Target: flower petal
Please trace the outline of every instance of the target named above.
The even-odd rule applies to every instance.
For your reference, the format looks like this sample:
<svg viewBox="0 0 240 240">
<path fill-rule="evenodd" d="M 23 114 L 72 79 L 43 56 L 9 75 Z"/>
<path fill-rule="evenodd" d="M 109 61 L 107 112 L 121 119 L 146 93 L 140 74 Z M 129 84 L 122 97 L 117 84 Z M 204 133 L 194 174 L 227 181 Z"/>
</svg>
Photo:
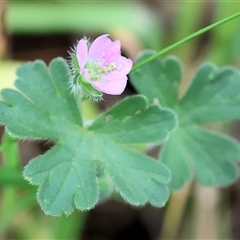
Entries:
<svg viewBox="0 0 240 240">
<path fill-rule="evenodd" d="M 119 57 L 120 55 L 121 57 L 121 52 L 119 48 L 118 50 L 118 44 L 120 44 L 120 42 L 119 41 L 115 41 L 115 43 L 114 41 L 110 47 L 109 45 L 109 47 L 104 53 L 104 55 L 103 53 L 100 59 L 99 57 L 99 62 L 103 65 L 108 65 L 108 64 L 116 62 L 116 61 Z"/>
<path fill-rule="evenodd" d="M 128 74 L 132 68 L 133 64 L 133 61 L 130 59 L 126 58 L 122 56 L 119 56 L 117 60 L 115 60 L 115 62 L 117 66 L 117 71 L 119 71 L 123 73 L 124 74 Z"/>
<path fill-rule="evenodd" d="M 120 41 L 117 41 L 113 42 L 109 39 L 109 35 L 105 34 L 95 39 L 91 46 L 90 45 L 89 54 L 89 59 L 93 61 L 96 60 L 98 60 L 102 58 L 110 53 L 117 52 L 120 54 L 120 50 L 121 44 L 120 46 Z"/>
<path fill-rule="evenodd" d="M 104 93 L 112 95 L 119 95 L 123 92 L 125 88 L 127 83 L 127 79 L 126 75 L 122 73 L 117 71 L 113 71 L 105 76 L 99 81 L 91 81 L 92 86 L 98 90 Z"/>
<path fill-rule="evenodd" d="M 82 39 L 78 42 L 77 47 L 77 54 L 76 52 L 77 57 L 81 72 L 83 74 L 85 69 L 84 68 L 85 65 L 87 61 L 88 57 L 88 47 L 86 41 L 87 40 Z"/>
</svg>

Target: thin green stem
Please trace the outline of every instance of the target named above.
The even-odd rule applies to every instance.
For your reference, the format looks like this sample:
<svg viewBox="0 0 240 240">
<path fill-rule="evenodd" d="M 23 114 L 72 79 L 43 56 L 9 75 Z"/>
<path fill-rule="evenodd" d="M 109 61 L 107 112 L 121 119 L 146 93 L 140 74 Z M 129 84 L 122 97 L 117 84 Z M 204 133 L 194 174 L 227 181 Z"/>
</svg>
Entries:
<svg viewBox="0 0 240 240">
<path fill-rule="evenodd" d="M 216 27 L 234 19 L 240 16 L 240 12 L 237 13 L 219 21 L 212 24 L 195 32 L 192 34 L 173 44 L 167 47 L 153 55 L 143 61 L 138 63 L 132 68 L 131 72 L 133 72 L 142 66 L 153 60 L 158 57 L 162 55 L 176 47 L 188 41 L 193 39 L 202 34 Z"/>
</svg>

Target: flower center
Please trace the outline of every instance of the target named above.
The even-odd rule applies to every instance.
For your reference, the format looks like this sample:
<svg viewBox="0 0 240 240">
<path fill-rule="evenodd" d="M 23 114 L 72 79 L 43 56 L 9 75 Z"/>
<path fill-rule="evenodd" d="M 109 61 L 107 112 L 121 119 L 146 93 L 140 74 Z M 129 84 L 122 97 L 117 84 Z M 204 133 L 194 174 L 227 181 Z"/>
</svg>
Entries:
<svg viewBox="0 0 240 240">
<path fill-rule="evenodd" d="M 99 62 L 87 62 L 85 66 L 85 67 L 88 71 L 90 77 L 92 81 L 97 81 L 101 80 L 101 78 L 105 75 L 118 68 L 114 62 L 107 64 L 106 63 L 103 67 Z"/>
</svg>

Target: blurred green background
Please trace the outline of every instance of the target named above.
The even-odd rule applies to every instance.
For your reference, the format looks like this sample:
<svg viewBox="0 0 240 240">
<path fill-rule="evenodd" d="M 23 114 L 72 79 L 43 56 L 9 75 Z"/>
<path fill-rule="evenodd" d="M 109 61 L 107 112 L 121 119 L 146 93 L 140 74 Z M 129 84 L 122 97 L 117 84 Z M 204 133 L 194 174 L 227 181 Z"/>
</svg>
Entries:
<svg viewBox="0 0 240 240">
<path fill-rule="evenodd" d="M 84 239 L 88 240 L 133 239 L 240 239 L 240 181 L 226 189 L 204 188 L 195 183 L 188 185 L 180 191 L 172 194 L 170 201 L 165 208 L 159 209 L 149 206 L 135 208 L 113 199 L 99 205 L 89 212 L 82 212 L 76 211 L 71 216 L 56 218 L 47 216 L 39 209 L 35 197 L 36 188 L 30 186 L 22 179 L 21 169 L 29 160 L 50 148 L 51 144 L 44 142 L 15 142 L 5 137 L 2 141 L 1 149 L 0 170 L 0 239 Z M 80 39 L 84 36 L 90 37 L 92 40 L 100 34 L 109 33 L 112 39 L 120 39 L 124 55 L 134 60 L 142 49 L 153 49 L 158 51 L 183 38 L 197 30 L 223 18 L 240 11 L 240 2 L 226 1 L 96 1 L 11 1 L 1 0 L 0 8 L 0 88 L 13 87 L 16 67 L 26 61 L 41 59 L 48 63 L 55 57 L 61 56 L 68 59 L 68 50 Z M 240 68 L 240 19 L 236 19 L 202 35 L 195 39 L 180 46 L 168 53 L 178 56 L 183 62 L 184 72 L 182 89 L 183 93 L 188 85 L 196 67 L 204 61 L 211 61 L 220 66 L 231 65 Z M 84 109 L 84 114 L 87 118 L 91 118 L 128 94 L 135 94 L 134 90 L 129 82 L 124 95 L 119 97 L 105 97 L 105 101 L 96 106 L 89 102 Z M 235 137 L 240 139 L 240 125 L 236 122 L 233 126 L 226 128 Z M 16 159 L 21 163 L 20 167 L 16 165 Z M 150 155 L 155 156 L 154 152 Z"/>
</svg>

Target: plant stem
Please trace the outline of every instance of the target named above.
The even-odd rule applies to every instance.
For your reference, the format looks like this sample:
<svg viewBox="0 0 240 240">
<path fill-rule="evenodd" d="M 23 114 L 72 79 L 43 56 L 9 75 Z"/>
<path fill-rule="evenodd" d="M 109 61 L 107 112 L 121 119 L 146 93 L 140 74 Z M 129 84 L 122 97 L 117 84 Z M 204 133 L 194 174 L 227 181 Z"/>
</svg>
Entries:
<svg viewBox="0 0 240 240">
<path fill-rule="evenodd" d="M 143 61 L 138 63 L 132 68 L 131 72 L 133 72 L 144 65 L 158 57 L 162 55 L 176 47 L 188 41 L 193 39 L 198 36 L 216 27 L 232 20 L 240 16 L 240 12 L 237 13 L 219 21 L 212 24 L 193 33 L 179 41 L 167 47 L 151 56 Z"/>
<path fill-rule="evenodd" d="M 178 191 L 172 193 L 171 197 L 168 203 L 168 206 L 166 210 L 165 217 L 162 228 L 161 235 L 157 238 L 158 240 L 165 239 L 176 239 L 181 226 L 186 209 L 187 202 L 190 194 L 191 192 L 192 184 L 188 184 L 184 186 L 184 188 Z"/>
</svg>

